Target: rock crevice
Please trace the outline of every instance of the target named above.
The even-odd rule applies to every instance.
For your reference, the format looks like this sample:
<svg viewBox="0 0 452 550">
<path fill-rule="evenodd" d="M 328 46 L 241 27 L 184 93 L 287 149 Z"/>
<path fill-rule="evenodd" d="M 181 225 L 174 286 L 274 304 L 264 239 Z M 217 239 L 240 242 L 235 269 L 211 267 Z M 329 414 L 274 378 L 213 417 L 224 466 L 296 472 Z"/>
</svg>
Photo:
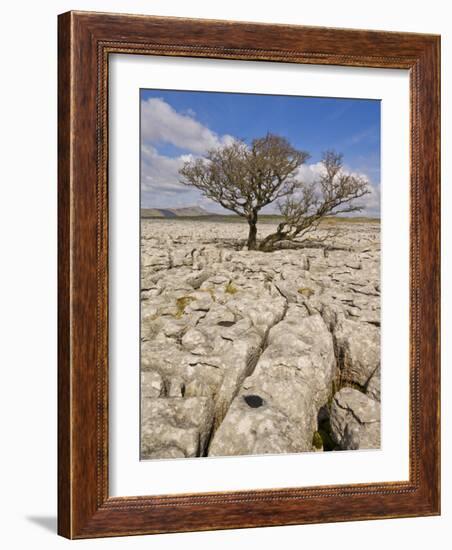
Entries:
<svg viewBox="0 0 452 550">
<path fill-rule="evenodd" d="M 299 452 L 324 449 L 373 448 L 379 445 L 379 422 L 361 421 L 366 410 L 379 415 L 380 378 L 379 225 L 363 224 L 357 232 L 356 224 L 345 224 L 326 255 L 323 247 L 263 253 L 224 247 L 225 239 L 240 238 L 243 224 L 230 223 L 142 220 L 141 347 L 141 455 L 142 459 Z"/>
</svg>

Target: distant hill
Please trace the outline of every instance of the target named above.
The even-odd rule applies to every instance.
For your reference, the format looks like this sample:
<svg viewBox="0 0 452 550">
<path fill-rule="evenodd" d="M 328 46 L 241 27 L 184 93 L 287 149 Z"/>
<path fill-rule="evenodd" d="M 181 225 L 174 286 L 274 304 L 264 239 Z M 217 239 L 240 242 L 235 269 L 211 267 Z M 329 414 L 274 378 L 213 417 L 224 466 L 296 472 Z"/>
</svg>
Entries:
<svg viewBox="0 0 452 550">
<path fill-rule="evenodd" d="M 195 218 L 199 220 L 206 221 L 237 223 L 247 223 L 246 219 L 235 214 L 221 214 L 210 212 L 199 206 L 190 206 L 178 208 L 141 208 L 141 218 L 155 219 L 162 218 L 166 219 L 177 218 Z M 324 218 L 321 225 L 334 225 L 340 223 L 381 223 L 379 218 L 359 216 L 354 217 L 338 216 Z M 261 214 L 259 217 L 259 223 L 271 223 L 273 224 L 281 222 L 284 218 L 279 214 Z"/>
<path fill-rule="evenodd" d="M 216 215 L 205 210 L 201 207 L 197 206 L 188 206 L 190 207 L 172 208 L 141 208 L 141 217 L 146 218 L 165 218 L 188 217 L 210 216 L 214 216 Z"/>
</svg>

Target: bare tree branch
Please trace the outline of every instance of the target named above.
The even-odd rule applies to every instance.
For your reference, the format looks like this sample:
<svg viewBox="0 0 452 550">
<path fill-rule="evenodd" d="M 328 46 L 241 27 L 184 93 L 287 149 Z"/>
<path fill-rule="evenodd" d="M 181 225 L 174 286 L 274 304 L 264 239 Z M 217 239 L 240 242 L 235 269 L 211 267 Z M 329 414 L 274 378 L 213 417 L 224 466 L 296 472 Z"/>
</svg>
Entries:
<svg viewBox="0 0 452 550">
<path fill-rule="evenodd" d="M 279 204 L 280 211 L 285 220 L 279 224 L 276 232 L 266 237 L 260 244 L 260 249 L 264 251 L 272 251 L 279 241 L 293 241 L 297 238 L 297 243 L 309 233 L 315 230 L 324 218 L 344 213 L 356 212 L 362 210 L 362 206 L 354 204 L 353 201 L 362 197 L 370 192 L 368 182 L 364 177 L 350 174 L 343 171 L 342 155 L 332 151 L 326 151 L 322 157 L 323 172 L 317 181 L 310 185 L 300 184 L 294 193 L 288 195 L 283 203 Z"/>
<path fill-rule="evenodd" d="M 235 141 L 229 145 L 210 150 L 205 158 L 186 162 L 180 171 L 183 183 L 197 188 L 208 198 L 216 202 L 225 208 L 247 219 L 249 226 L 248 249 L 255 249 L 257 245 L 257 221 L 260 210 L 267 205 L 282 198 L 292 196 L 297 189 L 301 188 L 302 184 L 297 178 L 297 170 L 309 157 L 308 153 L 295 149 L 285 138 L 268 133 L 265 137 L 254 139 L 249 146 L 243 141 Z"/>
</svg>

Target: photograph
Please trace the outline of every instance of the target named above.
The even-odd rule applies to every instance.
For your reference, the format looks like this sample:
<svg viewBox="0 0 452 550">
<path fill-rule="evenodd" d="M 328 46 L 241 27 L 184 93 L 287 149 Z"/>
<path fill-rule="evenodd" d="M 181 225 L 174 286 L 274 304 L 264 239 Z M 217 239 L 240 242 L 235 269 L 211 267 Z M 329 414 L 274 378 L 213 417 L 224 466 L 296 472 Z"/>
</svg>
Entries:
<svg viewBox="0 0 452 550">
<path fill-rule="evenodd" d="M 58 111 L 47 115 L 48 98 L 55 96 L 55 83 L 39 74 L 43 63 L 27 63 L 10 56 L 14 75 L 25 65 L 27 78 L 43 84 L 32 89 L 35 94 L 10 111 L 19 154 L 6 181 L 17 182 L 17 167 L 26 166 L 32 170 L 30 201 L 16 200 L 27 216 L 13 211 L 6 227 L 19 227 L 26 254 L 14 244 L 14 266 L 25 257 L 25 267 L 11 270 L 18 281 L 48 264 L 51 274 L 39 281 L 32 277 L 37 298 L 57 275 L 57 308 L 35 308 L 38 313 L 55 314 L 57 354 L 52 346 L 50 360 L 28 362 L 42 379 L 42 368 L 54 361 L 59 368 L 47 382 L 56 404 L 38 394 L 57 422 L 49 418 L 39 424 L 56 429 L 58 465 L 44 464 L 55 473 L 56 491 L 48 491 L 49 481 L 33 474 L 33 481 L 44 480 L 36 502 L 58 496 L 54 529 L 68 540 L 238 530 L 240 541 L 256 528 L 278 526 L 277 545 L 283 530 L 304 529 L 300 540 L 317 545 L 337 538 L 360 546 L 372 520 L 388 519 L 386 538 L 426 542 L 425 531 L 441 532 L 441 11 L 412 8 L 407 24 L 406 10 L 389 3 L 366 14 L 337 4 L 296 15 L 278 4 L 271 14 L 242 4 L 237 12 L 210 14 L 181 4 L 169 13 L 67 10 L 58 15 L 58 41 L 43 21 L 43 9 L 31 21 L 58 48 L 51 65 L 58 70 Z M 32 139 L 34 162 L 23 163 L 24 125 L 17 124 L 17 114 L 31 110 L 45 122 L 33 126 L 50 134 L 58 162 L 46 162 L 45 139 Z M 48 207 L 55 211 L 56 240 L 36 235 L 36 211 L 44 223 L 52 218 L 43 206 L 43 184 L 58 179 Z M 25 346 L 35 353 L 44 340 L 39 321 L 11 347 L 11 366 L 30 335 L 37 344 Z M 23 330 L 25 310 L 17 300 L 24 295 L 29 300 L 28 284 L 10 293 L 14 314 Z M 30 447 L 30 408 L 19 407 L 25 420 L 17 439 Z M 42 242 L 53 248 L 54 261 L 43 262 Z M 13 456 L 29 462 L 30 453 L 15 444 Z M 3 87 L 30 97 L 30 85 Z M 36 180 L 34 172 L 40 161 L 50 168 Z M 432 529 L 412 529 L 420 516 Z M 380 520 L 377 537 L 366 538 L 382 549 Z M 39 524 L 42 505 L 29 508 Z M 57 136 L 48 121 L 58 119 Z"/>
<path fill-rule="evenodd" d="M 145 460 L 380 449 L 381 434 L 380 413 L 380 239 L 381 101 L 374 99 L 152 89 L 140 90 L 140 460 Z"/>
</svg>

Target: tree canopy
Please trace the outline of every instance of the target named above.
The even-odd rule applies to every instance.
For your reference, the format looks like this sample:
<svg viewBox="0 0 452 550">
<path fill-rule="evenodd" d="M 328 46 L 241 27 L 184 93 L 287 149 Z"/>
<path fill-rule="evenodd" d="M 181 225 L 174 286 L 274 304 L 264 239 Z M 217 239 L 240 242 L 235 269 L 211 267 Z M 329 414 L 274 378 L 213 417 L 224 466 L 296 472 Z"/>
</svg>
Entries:
<svg viewBox="0 0 452 550">
<path fill-rule="evenodd" d="M 322 171 L 316 181 L 308 184 L 301 179 L 299 168 L 311 156 L 306 152 L 294 148 L 286 138 L 269 133 L 264 137 L 253 139 L 250 145 L 241 140 L 235 140 L 230 144 L 209 150 L 205 158 L 199 158 L 186 162 L 180 171 L 183 183 L 199 189 L 203 195 L 238 215 L 247 219 L 249 230 L 247 245 L 249 249 L 273 250 L 277 243 L 282 240 L 293 241 L 318 225 L 322 218 L 342 213 L 359 211 L 362 207 L 351 202 L 369 193 L 368 181 L 363 177 L 346 173 L 343 169 L 342 155 L 333 151 L 326 151 L 322 157 Z M 266 206 L 276 201 L 284 220 L 279 224 L 276 232 L 268 236 L 258 245 L 257 238 L 257 225 L 259 212 Z"/>
</svg>

